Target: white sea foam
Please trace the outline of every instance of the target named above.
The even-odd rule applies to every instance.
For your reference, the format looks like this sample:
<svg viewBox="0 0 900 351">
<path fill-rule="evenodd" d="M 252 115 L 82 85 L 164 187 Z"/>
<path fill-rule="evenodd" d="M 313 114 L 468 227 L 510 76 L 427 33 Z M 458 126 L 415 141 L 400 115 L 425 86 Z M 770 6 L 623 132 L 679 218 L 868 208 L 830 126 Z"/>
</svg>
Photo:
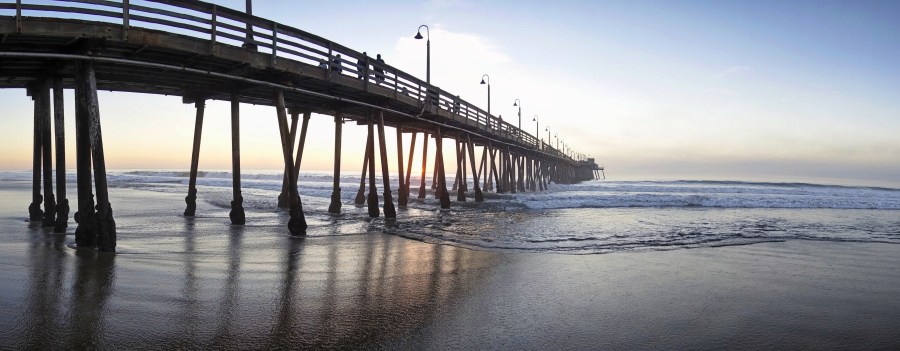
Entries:
<svg viewBox="0 0 900 351">
<path fill-rule="evenodd" d="M 516 200 L 533 209 L 591 208 L 632 207 L 701 207 L 724 208 L 816 208 L 839 209 L 900 209 L 900 190 L 879 188 L 852 187 L 789 183 L 705 182 L 605 182 L 593 181 L 575 185 L 551 185 L 549 191 L 534 193 L 523 193 L 516 196 Z"/>
</svg>

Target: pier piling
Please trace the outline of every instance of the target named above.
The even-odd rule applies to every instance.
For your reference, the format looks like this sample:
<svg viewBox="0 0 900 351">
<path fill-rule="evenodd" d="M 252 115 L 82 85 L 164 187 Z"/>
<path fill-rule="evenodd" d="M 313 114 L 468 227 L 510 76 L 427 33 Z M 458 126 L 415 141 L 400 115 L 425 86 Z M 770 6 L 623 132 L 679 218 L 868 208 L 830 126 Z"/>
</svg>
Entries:
<svg viewBox="0 0 900 351">
<path fill-rule="evenodd" d="M 43 192 L 44 208 L 42 222 L 42 227 L 51 227 L 55 226 L 56 206 L 53 190 L 52 151 L 51 118 L 51 104 L 50 87 L 51 83 L 49 79 L 42 79 L 38 81 L 36 96 L 40 98 L 36 100 L 40 105 L 41 137 L 42 156 Z"/>
<path fill-rule="evenodd" d="M 341 111 L 336 111 L 334 116 L 335 126 L 335 140 L 334 163 L 333 186 L 333 190 L 331 195 L 331 199 L 328 212 L 334 214 L 339 214 L 341 210 L 341 197 L 340 178 L 341 142 L 343 119 Z"/>
<path fill-rule="evenodd" d="M 244 225 L 246 221 L 245 212 L 243 206 L 243 200 L 241 192 L 240 163 L 240 102 L 237 94 L 231 94 L 231 127 L 232 149 L 232 164 L 233 186 L 233 199 L 231 203 L 231 209 L 229 217 L 233 225 Z"/>
<path fill-rule="evenodd" d="M 384 214 L 385 218 L 396 218 L 396 210 L 394 206 L 390 185 L 388 158 L 386 148 L 386 138 L 384 124 L 383 111 L 379 109 L 377 118 L 380 149 L 380 156 L 384 189 L 383 193 L 384 207 Z M 402 164 L 402 158 L 399 163 Z"/>
<path fill-rule="evenodd" d="M 426 195 L 425 180 L 426 171 L 427 163 L 427 155 L 429 139 L 428 133 L 424 131 L 423 136 L 423 150 L 421 175 L 420 186 L 418 196 L 419 199 L 424 199 Z"/>
<path fill-rule="evenodd" d="M 398 126 L 396 129 L 397 146 L 398 168 L 398 187 L 397 191 L 398 195 L 398 207 L 406 207 L 408 203 L 408 194 L 406 190 L 407 188 L 404 175 L 403 154 L 402 132 L 402 128 Z"/>
<path fill-rule="evenodd" d="M 378 197 L 376 187 L 374 159 L 374 120 L 371 110 L 368 113 L 368 127 L 367 156 L 369 160 L 368 164 L 369 178 L 369 190 L 367 198 L 368 213 L 370 217 L 380 217 L 380 211 L 378 205 Z"/>
<path fill-rule="evenodd" d="M 56 206 L 56 221 L 54 227 L 54 233 L 65 233 L 67 227 L 68 215 L 70 211 L 69 202 L 66 195 L 65 137 L 64 112 L 64 98 L 61 78 L 53 78 L 53 91 L 54 127 L 56 147 L 56 169 L 57 191 L 58 200 Z"/>
<path fill-rule="evenodd" d="M 288 199 L 290 211 L 290 218 L 288 224 L 289 232 L 293 235 L 306 235 L 307 224 L 302 208 L 302 203 L 298 193 L 297 182 L 297 177 L 293 171 L 294 167 L 293 140 L 287 140 L 292 137 L 287 124 L 287 116 L 283 89 L 277 89 L 275 93 L 275 102 L 279 129 L 283 143 L 283 149 L 284 167 L 285 171 L 288 176 Z M 293 132 L 296 132 L 296 128 L 293 128 Z M 294 120 L 296 124 L 296 117 Z"/>
<path fill-rule="evenodd" d="M 96 215 L 98 234 L 96 243 L 98 251 L 113 252 L 116 246 L 116 227 L 108 194 L 104 149 L 103 145 L 98 101 L 96 80 L 93 62 L 76 61 L 75 72 L 76 89 L 82 90 L 81 98 L 76 101 L 77 108 L 83 110 L 87 115 L 91 157 L 94 173 L 94 184 L 97 196 Z"/>
<path fill-rule="evenodd" d="M 186 208 L 183 214 L 185 216 L 191 217 L 195 216 L 197 192 L 196 185 L 202 130 L 205 107 L 205 100 L 198 100 L 195 104 L 196 112 L 192 151 L 191 166 L 189 178 L 189 185 L 188 194 L 185 198 Z"/>
</svg>

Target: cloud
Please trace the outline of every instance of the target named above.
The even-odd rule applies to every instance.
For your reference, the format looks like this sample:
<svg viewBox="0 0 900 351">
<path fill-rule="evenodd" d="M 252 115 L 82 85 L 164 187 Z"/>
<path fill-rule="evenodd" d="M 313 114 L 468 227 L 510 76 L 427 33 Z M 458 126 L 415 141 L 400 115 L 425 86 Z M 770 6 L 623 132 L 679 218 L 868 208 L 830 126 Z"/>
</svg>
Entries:
<svg viewBox="0 0 900 351">
<path fill-rule="evenodd" d="M 751 70 L 751 68 L 747 66 L 735 66 L 726 69 L 714 75 L 714 78 L 719 79 L 725 78 L 731 76 L 740 75 Z"/>
</svg>

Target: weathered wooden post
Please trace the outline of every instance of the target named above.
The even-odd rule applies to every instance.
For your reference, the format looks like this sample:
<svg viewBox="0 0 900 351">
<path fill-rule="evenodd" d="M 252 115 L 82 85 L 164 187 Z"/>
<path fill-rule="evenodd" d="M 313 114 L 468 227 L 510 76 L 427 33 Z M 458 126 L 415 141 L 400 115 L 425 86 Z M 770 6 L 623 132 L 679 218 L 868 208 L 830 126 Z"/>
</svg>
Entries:
<svg viewBox="0 0 900 351">
<path fill-rule="evenodd" d="M 457 201 L 462 202 L 466 202 L 465 187 L 465 182 L 463 169 L 465 164 L 465 143 L 461 143 L 457 135 L 456 142 L 457 146 L 456 151 L 457 173 Z"/>
<path fill-rule="evenodd" d="M 367 198 L 368 211 L 369 217 L 377 217 L 380 215 L 380 211 L 378 207 L 378 196 L 376 192 L 376 187 L 374 159 L 374 119 L 371 111 L 369 111 L 367 120 L 368 124 L 368 135 L 369 133 L 367 151 L 369 162 L 368 168 L 369 172 L 369 190 Z"/>
<path fill-rule="evenodd" d="M 459 181 L 462 175 L 461 168 L 459 163 L 460 151 L 460 143 L 458 139 L 454 139 L 455 144 L 456 160 L 456 173 L 453 184 L 451 190 L 454 191 L 458 190 Z"/>
<path fill-rule="evenodd" d="M 524 155 L 520 155 L 516 157 L 517 165 L 517 187 L 520 192 L 524 192 L 526 190 L 525 185 L 525 166 Z"/>
<path fill-rule="evenodd" d="M 40 79 L 37 84 L 38 88 L 37 95 L 40 98 L 36 100 L 40 105 L 41 136 L 42 148 L 43 173 L 44 203 L 43 227 L 51 227 L 55 226 L 56 206 L 53 190 L 53 168 L 52 157 L 51 110 L 50 79 Z"/>
<path fill-rule="evenodd" d="M 240 104 L 238 94 L 231 94 L 231 126 L 232 148 L 232 162 L 233 184 L 233 199 L 231 202 L 231 209 L 229 217 L 233 225 L 244 225 L 246 220 L 241 190 L 240 167 Z"/>
<path fill-rule="evenodd" d="M 496 188 L 496 192 L 500 194 L 505 193 L 502 180 L 502 151 L 496 148 L 492 148 L 490 161 L 491 171 Z"/>
<path fill-rule="evenodd" d="M 189 188 L 188 194 L 185 198 L 186 208 L 183 215 L 191 217 L 195 216 L 197 192 L 196 187 L 196 183 L 198 168 L 200 147 L 205 106 L 205 100 L 200 99 L 195 102 L 196 113 L 192 152 L 190 175 L 189 176 Z"/>
<path fill-rule="evenodd" d="M 56 140 L 56 162 L 57 196 L 58 196 L 56 220 L 54 228 L 54 233 L 65 233 L 68 225 L 67 222 L 70 209 L 68 200 L 66 194 L 65 153 L 64 98 L 61 78 L 53 78 L 54 119 L 55 123 L 54 129 Z"/>
<path fill-rule="evenodd" d="M 398 207 L 406 207 L 408 203 L 408 194 L 404 176 L 403 154 L 402 135 L 402 128 L 398 126 L 396 129 L 397 146 L 398 168 Z"/>
<path fill-rule="evenodd" d="M 341 200 L 340 193 L 341 195 L 340 180 L 341 140 L 343 119 L 341 111 L 337 110 L 335 113 L 334 119 L 335 123 L 335 140 L 334 163 L 333 186 L 333 190 L 331 196 L 331 201 L 329 207 L 328 212 L 334 214 L 339 214 L 341 209 Z"/>
<path fill-rule="evenodd" d="M 290 204 L 287 200 L 289 196 L 289 191 L 288 187 L 289 179 L 289 172 L 293 172 L 293 169 L 289 169 L 285 168 L 283 176 L 283 180 L 281 192 L 278 197 L 278 201 L 277 206 L 280 208 L 289 208 Z M 296 139 L 296 135 L 298 124 L 299 111 L 292 110 L 290 111 L 291 119 L 289 136 L 287 139 L 287 143 L 289 143 L 292 151 Z M 285 141 L 283 138 L 283 145 Z"/>
<path fill-rule="evenodd" d="M 427 163 L 427 157 L 428 145 L 429 137 L 427 132 L 423 132 L 423 150 L 422 165 L 420 185 L 418 196 L 419 199 L 424 199 L 426 195 L 425 180 L 426 171 Z"/>
<path fill-rule="evenodd" d="M 393 202 L 390 186 L 388 160 L 386 148 L 386 139 L 384 127 L 384 123 L 383 110 L 378 110 L 378 126 L 380 149 L 382 175 L 384 187 L 383 197 L 384 199 L 384 212 L 385 218 L 396 218 L 396 211 Z M 399 161 L 400 167 L 402 167 L 402 157 Z"/>
<path fill-rule="evenodd" d="M 303 121 L 300 134 L 300 138 L 298 147 L 296 155 L 296 160 L 294 166 L 294 173 L 299 182 L 299 172 L 303 154 L 305 147 L 305 143 L 308 127 L 308 123 L 310 119 L 311 115 L 311 111 L 303 111 Z"/>
<path fill-rule="evenodd" d="M 405 181 L 405 192 L 408 200 L 409 196 L 411 193 L 411 187 L 410 183 L 411 175 L 411 171 L 414 153 L 417 134 L 417 132 L 413 132 L 412 135 L 409 154 L 407 162 L 406 176 Z"/>
<path fill-rule="evenodd" d="M 371 150 L 370 145 L 372 142 L 372 134 L 367 134 L 366 148 L 364 154 L 364 160 L 360 178 L 360 184 L 355 200 L 355 205 L 362 205 L 366 203 L 365 189 L 369 164 L 370 161 L 369 156 Z"/>
<path fill-rule="evenodd" d="M 109 199 L 106 175 L 104 151 L 102 139 L 96 81 L 94 67 L 92 62 L 76 61 L 75 75 L 76 87 L 80 87 L 83 92 L 81 100 L 76 103 L 88 113 L 91 157 L 94 171 L 94 183 L 97 196 L 97 222 L 98 228 L 97 249 L 106 252 L 115 251 L 116 243 L 116 227 Z"/>
<path fill-rule="evenodd" d="M 287 123 L 287 119 L 284 93 L 282 89 L 276 89 L 275 94 L 275 99 L 276 109 L 280 134 L 283 141 L 283 146 L 282 150 L 285 166 L 285 170 L 289 177 L 288 188 L 290 214 L 290 218 L 288 224 L 288 229 L 292 235 L 306 235 L 307 224 L 302 208 L 302 203 L 298 193 L 296 174 L 293 171 L 294 167 L 293 150 L 293 140 L 287 140 L 291 137 Z"/>
<path fill-rule="evenodd" d="M 480 181 L 480 171 L 476 171 L 474 151 L 474 146 L 469 135 L 467 135 L 468 154 L 473 175 L 473 182 L 475 197 L 475 202 L 484 202 L 483 194 L 479 185 Z"/>
<path fill-rule="evenodd" d="M 488 171 L 487 166 L 488 148 L 486 144 L 482 146 L 482 154 L 481 161 L 479 167 L 478 174 L 482 176 L 483 182 L 483 187 L 484 191 L 489 191 L 488 182 L 489 174 L 485 175 Z"/>
<path fill-rule="evenodd" d="M 75 82 L 75 120 L 76 142 L 76 161 L 78 204 L 74 219 L 78 225 L 75 231 L 75 242 L 78 247 L 96 247 L 97 233 L 97 222 L 93 198 L 91 161 L 91 150 L 89 130 L 90 120 L 89 111 L 84 103 L 86 91 L 76 75 Z"/>
<path fill-rule="evenodd" d="M 441 208 L 446 209 L 450 208 L 449 192 L 447 191 L 446 180 L 443 155 L 442 150 L 443 139 L 440 126 L 436 130 L 436 169 L 438 169 L 438 186 L 436 191 L 440 193 L 439 199 L 440 199 Z"/>
<path fill-rule="evenodd" d="M 41 193 L 42 143 L 42 135 L 41 116 L 42 116 L 40 99 L 39 95 L 36 91 L 38 87 L 32 86 L 29 92 L 34 102 L 33 155 L 32 184 L 32 202 L 29 206 L 29 220 L 32 222 L 42 221 L 44 214 L 41 205 L 43 201 L 43 197 Z"/>
</svg>

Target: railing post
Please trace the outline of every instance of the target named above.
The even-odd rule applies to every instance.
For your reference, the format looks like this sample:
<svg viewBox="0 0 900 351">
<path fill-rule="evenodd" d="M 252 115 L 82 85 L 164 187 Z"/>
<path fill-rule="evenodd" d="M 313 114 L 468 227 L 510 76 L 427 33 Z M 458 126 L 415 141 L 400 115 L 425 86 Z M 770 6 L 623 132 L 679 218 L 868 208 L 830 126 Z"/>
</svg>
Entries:
<svg viewBox="0 0 900 351">
<path fill-rule="evenodd" d="M 211 44 L 210 50 L 211 54 L 216 54 L 216 47 L 217 25 L 217 5 L 213 5 L 211 12 L 211 33 L 210 46 Z"/>
<path fill-rule="evenodd" d="M 128 39 L 129 21 L 129 0 L 123 0 L 123 37 L 122 39 L 127 41 Z"/>
<path fill-rule="evenodd" d="M 273 22 L 272 35 L 272 49 L 271 54 L 270 67 L 274 67 L 276 62 L 277 52 L 277 35 L 278 27 L 277 23 Z"/>
<path fill-rule="evenodd" d="M 333 54 L 332 43 L 328 41 L 328 55 L 326 63 L 326 80 L 330 80 L 331 78 L 332 67 Z"/>
<path fill-rule="evenodd" d="M 22 29 L 21 10 L 21 0 L 17 0 L 16 3 L 16 27 L 17 33 L 21 33 Z"/>
<path fill-rule="evenodd" d="M 393 71 L 393 82 L 394 98 L 396 101 L 398 94 L 398 80 L 397 71 L 395 68 Z"/>
<path fill-rule="evenodd" d="M 365 67 L 359 68 L 364 76 L 364 89 L 365 91 L 369 91 L 369 69 L 370 65 L 369 58 L 366 54 L 364 57 L 364 63 Z"/>
</svg>

